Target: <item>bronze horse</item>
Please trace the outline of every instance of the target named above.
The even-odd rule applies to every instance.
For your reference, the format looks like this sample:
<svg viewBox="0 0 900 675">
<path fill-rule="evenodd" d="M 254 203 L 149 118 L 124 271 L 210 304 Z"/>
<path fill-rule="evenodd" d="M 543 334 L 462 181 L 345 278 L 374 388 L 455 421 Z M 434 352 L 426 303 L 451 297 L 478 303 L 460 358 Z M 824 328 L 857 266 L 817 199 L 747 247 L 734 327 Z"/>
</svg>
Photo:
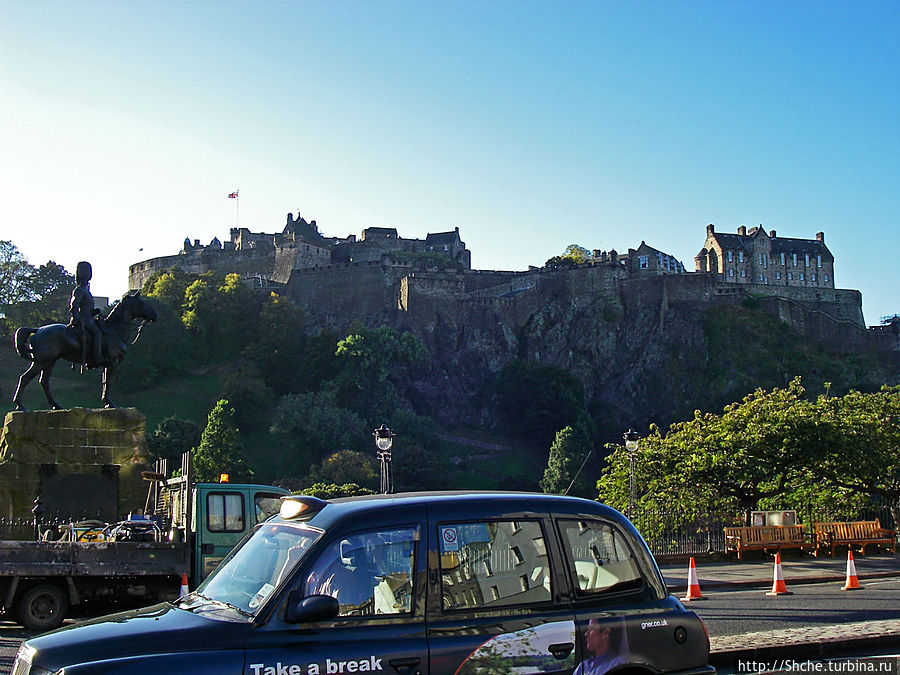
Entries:
<svg viewBox="0 0 900 675">
<path fill-rule="evenodd" d="M 21 357 L 32 363 L 20 377 L 13 399 L 15 410 L 25 410 L 20 397 L 25 387 L 38 375 L 47 400 L 51 407 L 56 410 L 61 408 L 50 393 L 50 380 L 51 372 L 57 360 L 62 358 L 74 363 L 82 363 L 82 349 L 80 340 L 72 327 L 58 323 L 43 326 L 39 328 L 21 327 L 15 333 L 15 349 Z M 116 304 L 102 323 L 104 361 L 98 364 L 88 360 L 88 367 L 102 367 L 101 388 L 101 400 L 105 408 L 115 408 L 109 397 L 109 378 L 124 358 L 132 326 L 132 321 L 151 322 L 157 320 L 157 314 L 153 307 L 143 299 L 138 291 L 128 293 Z"/>
</svg>

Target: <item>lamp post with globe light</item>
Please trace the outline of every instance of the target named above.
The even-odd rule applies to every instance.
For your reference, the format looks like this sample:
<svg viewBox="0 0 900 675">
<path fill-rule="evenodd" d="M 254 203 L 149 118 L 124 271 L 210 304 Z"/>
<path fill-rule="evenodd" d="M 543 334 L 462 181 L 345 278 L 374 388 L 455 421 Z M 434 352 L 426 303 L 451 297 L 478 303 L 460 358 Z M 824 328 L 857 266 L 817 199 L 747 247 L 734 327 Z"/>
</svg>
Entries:
<svg viewBox="0 0 900 675">
<path fill-rule="evenodd" d="M 391 473 L 391 449 L 395 435 L 386 425 L 383 424 L 373 432 L 377 449 L 377 455 L 380 465 L 380 494 L 388 494 L 393 492 L 392 478 Z"/>
<path fill-rule="evenodd" d="M 635 496 L 634 463 L 638 452 L 639 444 L 639 434 L 632 429 L 630 429 L 623 434 L 623 438 L 629 463 L 629 489 L 628 510 L 627 515 L 630 519 L 633 515 Z"/>
</svg>

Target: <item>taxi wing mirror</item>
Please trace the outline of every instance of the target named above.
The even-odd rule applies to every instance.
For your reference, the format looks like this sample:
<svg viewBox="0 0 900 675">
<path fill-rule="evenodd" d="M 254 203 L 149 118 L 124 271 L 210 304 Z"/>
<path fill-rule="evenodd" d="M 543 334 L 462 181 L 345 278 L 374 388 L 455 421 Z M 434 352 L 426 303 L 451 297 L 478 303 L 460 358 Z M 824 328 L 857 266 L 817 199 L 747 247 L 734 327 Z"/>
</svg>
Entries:
<svg viewBox="0 0 900 675">
<path fill-rule="evenodd" d="M 339 613 L 339 604 L 336 598 L 325 595 L 316 595 L 304 596 L 300 590 L 294 590 L 289 595 L 284 619 L 288 623 L 301 623 L 323 621 L 329 620 L 337 617 Z"/>
</svg>

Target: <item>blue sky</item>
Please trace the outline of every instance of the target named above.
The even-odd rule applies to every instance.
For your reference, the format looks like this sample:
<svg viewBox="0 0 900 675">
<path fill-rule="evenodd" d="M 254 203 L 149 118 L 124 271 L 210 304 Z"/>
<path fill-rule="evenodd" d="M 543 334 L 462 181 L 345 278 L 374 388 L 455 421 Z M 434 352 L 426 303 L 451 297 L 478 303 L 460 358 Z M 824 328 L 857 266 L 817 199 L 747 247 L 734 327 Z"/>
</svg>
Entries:
<svg viewBox="0 0 900 675">
<path fill-rule="evenodd" d="M 834 256 L 837 286 L 862 290 L 866 322 L 900 311 L 900 268 L 893 256 L 900 252 L 900 2 L 701 2 L 138 2 L 0 1 L 0 238 L 12 240 L 35 265 L 51 258 L 73 272 L 78 259 L 93 261 L 95 294 L 117 297 L 126 290 L 128 264 L 178 251 L 184 239 L 225 239 L 236 221 L 235 202 L 225 195 L 239 188 L 240 225 L 264 233 L 282 230 L 288 211 L 315 220 L 324 234 L 346 236 L 369 226 L 395 227 L 407 238 L 459 227 L 477 269 L 527 269 L 577 243 L 588 248 L 625 250 L 643 241 L 678 257 L 690 271 L 709 222 L 722 232 L 759 224 L 786 237 L 812 238 L 821 230 Z"/>
</svg>

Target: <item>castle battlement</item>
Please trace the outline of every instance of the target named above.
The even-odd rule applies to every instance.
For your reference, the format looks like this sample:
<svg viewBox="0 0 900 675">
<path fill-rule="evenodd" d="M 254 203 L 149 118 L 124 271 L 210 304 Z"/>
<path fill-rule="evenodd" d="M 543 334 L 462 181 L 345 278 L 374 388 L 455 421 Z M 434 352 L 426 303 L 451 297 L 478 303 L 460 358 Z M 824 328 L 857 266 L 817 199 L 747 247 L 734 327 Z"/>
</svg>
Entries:
<svg viewBox="0 0 900 675">
<path fill-rule="evenodd" d="M 821 317 L 828 317 L 836 325 L 849 324 L 874 336 L 876 332 L 897 340 L 893 331 L 865 331 L 859 291 L 838 289 L 834 286 L 834 259 L 820 231 L 814 239 L 785 238 L 759 228 L 739 227 L 736 234 L 717 233 L 713 225 L 706 226 L 706 242 L 695 260 L 696 271 L 690 272 L 674 257 L 643 242 L 625 252 L 594 250 L 578 261 L 557 256 L 543 266 L 520 271 L 472 270 L 469 253 L 458 230 L 429 234 L 423 239 L 403 239 L 395 228 L 367 227 L 358 236 L 330 237 L 320 234 L 317 223 L 289 213 L 282 233 L 255 233 L 246 228 L 232 228 L 225 244 L 215 239 L 205 246 L 186 240 L 179 254 L 134 263 L 128 272 L 131 289 L 141 288 L 150 277 L 173 266 L 190 273 L 238 273 L 256 288 L 279 289 L 308 311 L 311 328 L 340 328 L 355 320 L 376 323 L 402 314 L 430 324 L 438 316 L 465 323 L 466 313 L 474 311 L 512 325 L 528 320 L 535 310 L 562 297 L 576 310 L 600 302 L 612 317 L 635 307 L 689 303 L 742 302 L 749 298 L 766 302 L 784 321 L 802 330 L 824 331 Z"/>
</svg>

